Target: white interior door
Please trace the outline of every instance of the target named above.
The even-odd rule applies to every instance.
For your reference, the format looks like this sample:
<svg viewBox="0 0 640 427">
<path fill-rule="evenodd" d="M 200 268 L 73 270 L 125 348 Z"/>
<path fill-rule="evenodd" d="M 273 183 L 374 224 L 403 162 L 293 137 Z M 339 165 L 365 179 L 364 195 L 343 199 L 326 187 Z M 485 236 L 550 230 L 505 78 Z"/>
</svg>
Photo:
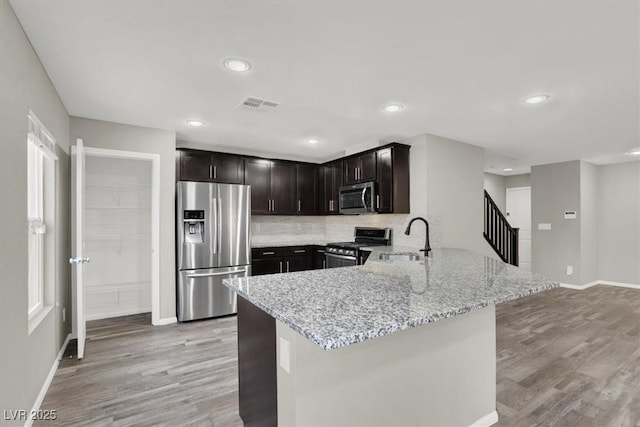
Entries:
<svg viewBox="0 0 640 427">
<path fill-rule="evenodd" d="M 72 177 L 71 181 L 72 215 L 72 258 L 69 260 L 72 265 L 73 330 L 73 334 L 77 340 L 77 358 L 82 360 L 84 353 L 86 334 L 86 323 L 84 301 L 83 275 L 84 265 L 90 259 L 84 257 L 83 250 L 83 227 L 85 176 L 85 154 L 83 144 L 81 139 L 77 139 L 77 143 L 72 149 Z"/>
<path fill-rule="evenodd" d="M 531 269 L 531 187 L 518 187 L 516 188 L 508 188 L 506 191 L 506 203 L 507 219 L 511 226 L 519 228 L 519 266 L 529 270 Z"/>
</svg>

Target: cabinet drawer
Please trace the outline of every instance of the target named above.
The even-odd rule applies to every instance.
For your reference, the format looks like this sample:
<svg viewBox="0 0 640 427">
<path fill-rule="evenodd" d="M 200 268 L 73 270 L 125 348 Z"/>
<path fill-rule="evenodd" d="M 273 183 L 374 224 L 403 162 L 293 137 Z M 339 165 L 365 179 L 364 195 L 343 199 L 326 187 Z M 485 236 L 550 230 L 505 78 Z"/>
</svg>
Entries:
<svg viewBox="0 0 640 427">
<path fill-rule="evenodd" d="M 309 246 L 294 246 L 292 247 L 287 247 L 286 250 L 286 256 L 289 257 L 294 256 L 298 256 L 311 255 L 312 253 L 312 248 Z"/>
<path fill-rule="evenodd" d="M 255 259 L 265 258 L 278 257 L 283 257 L 285 254 L 285 248 L 279 247 L 270 247 L 266 248 L 252 248 L 252 258 Z"/>
</svg>

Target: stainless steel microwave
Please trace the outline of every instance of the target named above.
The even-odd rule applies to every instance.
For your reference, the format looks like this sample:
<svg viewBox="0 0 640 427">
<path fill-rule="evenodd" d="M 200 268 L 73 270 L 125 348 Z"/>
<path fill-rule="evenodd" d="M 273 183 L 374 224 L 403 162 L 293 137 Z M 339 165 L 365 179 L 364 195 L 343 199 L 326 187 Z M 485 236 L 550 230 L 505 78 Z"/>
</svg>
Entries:
<svg viewBox="0 0 640 427">
<path fill-rule="evenodd" d="M 366 182 L 363 183 L 345 186 L 340 187 L 339 212 L 343 214 L 350 214 L 371 213 L 375 212 L 376 205 L 375 182 Z"/>
</svg>

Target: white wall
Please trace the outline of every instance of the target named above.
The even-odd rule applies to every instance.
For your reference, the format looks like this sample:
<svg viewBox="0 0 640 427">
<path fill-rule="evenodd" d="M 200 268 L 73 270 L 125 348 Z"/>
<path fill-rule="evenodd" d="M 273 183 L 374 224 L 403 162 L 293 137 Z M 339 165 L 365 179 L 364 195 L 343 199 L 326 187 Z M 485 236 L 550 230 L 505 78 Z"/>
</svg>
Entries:
<svg viewBox="0 0 640 427">
<path fill-rule="evenodd" d="M 0 311 L 0 411 L 31 409 L 61 346 L 71 329 L 69 247 L 69 116 L 7 1 L 0 0 L 0 240 L 0 300 L 2 304 Z M 30 107 L 57 140 L 56 208 L 56 249 L 55 300 L 58 304 L 32 333 L 28 334 L 27 311 L 27 278 L 28 274 L 27 217 L 27 114 Z M 2 425 L 21 425 L 25 422 L 13 422 L 2 419 Z M 62 321 L 62 310 L 66 308 L 66 322 Z"/>
<path fill-rule="evenodd" d="M 490 173 L 484 173 L 484 188 L 489 194 L 496 204 L 502 213 L 506 213 L 506 178 L 503 176 Z"/>
<path fill-rule="evenodd" d="M 426 192 L 426 208 L 430 219 L 440 226 L 441 242 L 442 247 L 459 248 L 467 249 L 482 253 L 492 253 L 483 237 L 484 216 L 484 152 L 482 148 L 432 135 L 423 135 L 426 146 L 424 162 L 426 166 L 426 177 L 422 184 Z M 412 179 L 411 187 L 415 185 Z"/>
<path fill-rule="evenodd" d="M 598 167 L 597 195 L 598 199 L 597 253 L 598 261 L 598 279 L 623 283 L 640 284 L 640 162 L 636 161 Z"/>
<path fill-rule="evenodd" d="M 160 319 L 175 318 L 175 225 L 174 221 L 175 213 L 175 132 L 88 119 L 75 117 L 71 117 L 71 133 L 73 142 L 77 138 L 81 138 L 86 147 L 90 147 L 131 151 L 159 154 L 160 158 L 160 274 Z"/>
</svg>

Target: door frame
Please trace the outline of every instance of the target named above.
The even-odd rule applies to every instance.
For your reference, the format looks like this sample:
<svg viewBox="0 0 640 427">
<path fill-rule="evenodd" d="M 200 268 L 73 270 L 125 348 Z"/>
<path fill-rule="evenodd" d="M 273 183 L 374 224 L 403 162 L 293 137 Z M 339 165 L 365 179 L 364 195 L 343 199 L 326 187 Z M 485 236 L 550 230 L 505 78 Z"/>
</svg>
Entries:
<svg viewBox="0 0 640 427">
<path fill-rule="evenodd" d="M 152 194 L 151 203 L 151 248 L 152 252 L 151 261 L 151 290 L 152 312 L 152 324 L 156 325 L 160 324 L 160 291 L 159 287 L 160 271 L 159 243 L 160 233 L 160 155 L 156 154 L 89 147 L 84 147 L 85 156 L 90 156 L 107 158 L 151 161 L 152 167 L 152 183 L 151 190 Z"/>
<path fill-rule="evenodd" d="M 529 190 L 529 204 L 531 210 L 531 192 L 532 188 L 530 185 L 528 186 L 512 187 L 506 188 L 505 197 L 505 215 L 509 212 L 508 207 L 509 194 L 514 191 Z M 530 212 L 531 223 L 530 221 L 530 232 L 533 233 L 533 225 L 531 216 Z M 521 238 L 522 240 L 521 234 L 519 238 L 518 246 L 520 250 Z M 531 253 L 531 259 L 529 260 L 529 264 L 532 265 L 533 257 Z M 508 222 L 510 217 L 506 216 Z M 532 241 L 531 237 L 529 240 Z"/>
</svg>

